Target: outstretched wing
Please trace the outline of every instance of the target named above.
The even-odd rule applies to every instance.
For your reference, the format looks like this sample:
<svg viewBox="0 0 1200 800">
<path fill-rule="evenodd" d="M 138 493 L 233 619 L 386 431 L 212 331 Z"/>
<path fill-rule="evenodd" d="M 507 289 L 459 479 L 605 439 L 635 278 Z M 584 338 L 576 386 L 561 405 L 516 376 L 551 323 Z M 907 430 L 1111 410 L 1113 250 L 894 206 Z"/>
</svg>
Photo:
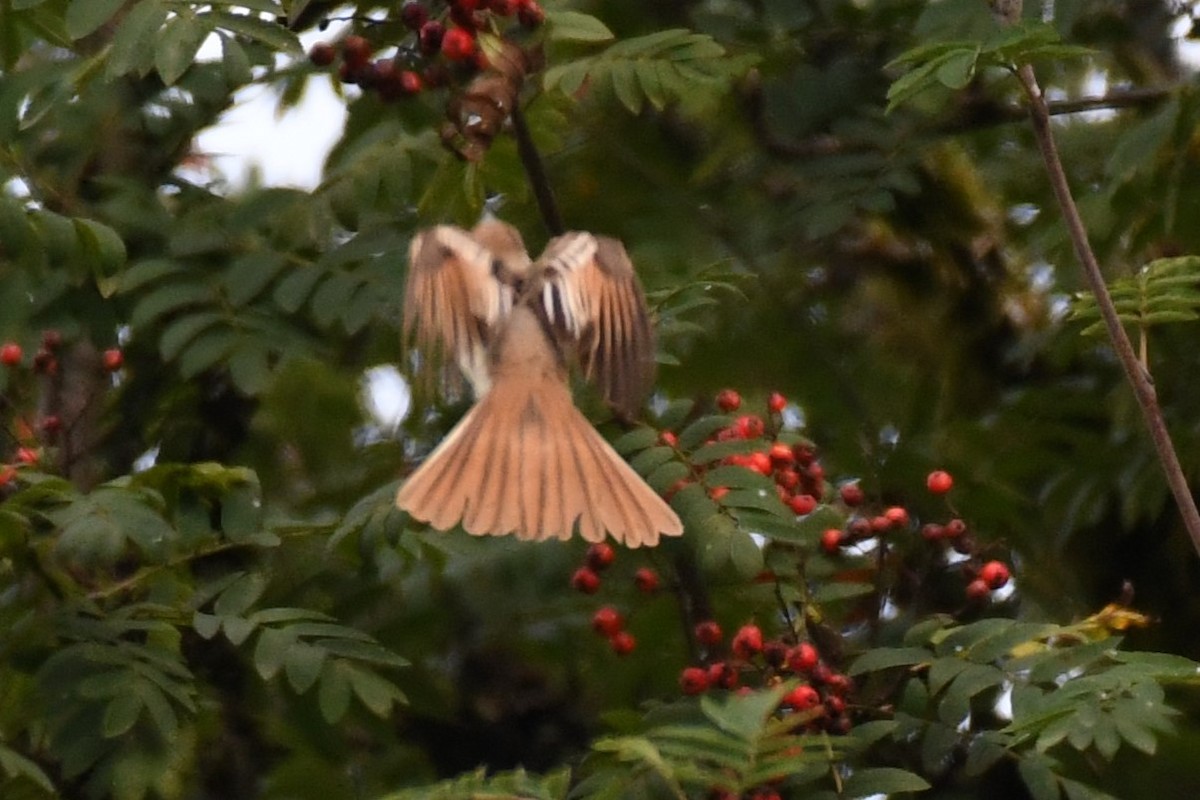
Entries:
<svg viewBox="0 0 1200 800">
<path fill-rule="evenodd" d="M 540 301 L 550 322 L 575 342 L 585 376 L 596 384 L 607 401 L 627 417 L 635 415 L 654 377 L 654 340 L 644 295 L 624 246 L 617 240 L 581 232 L 572 232 L 551 240 L 532 271 L 539 283 Z"/>
<path fill-rule="evenodd" d="M 468 232 L 454 226 L 437 226 L 418 233 L 411 242 L 404 308 L 404 347 L 415 345 L 420 353 L 418 367 L 427 383 L 446 358 L 453 358 L 470 382 L 478 397 L 488 390 L 487 349 L 490 335 L 497 323 L 511 311 L 514 297 L 512 288 L 496 279 L 493 269 L 493 255 Z"/>
</svg>

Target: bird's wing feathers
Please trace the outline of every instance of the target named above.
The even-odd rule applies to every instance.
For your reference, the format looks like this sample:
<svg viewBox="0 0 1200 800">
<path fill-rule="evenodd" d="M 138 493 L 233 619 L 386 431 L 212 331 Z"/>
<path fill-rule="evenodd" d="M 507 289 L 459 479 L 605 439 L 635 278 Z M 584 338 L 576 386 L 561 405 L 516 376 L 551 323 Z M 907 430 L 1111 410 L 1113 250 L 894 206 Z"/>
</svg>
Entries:
<svg viewBox="0 0 1200 800">
<path fill-rule="evenodd" d="M 492 269 L 493 255 L 467 232 L 456 227 L 443 225 L 418 233 L 410 244 L 409 265 L 403 314 L 405 346 L 416 345 L 421 355 L 421 367 L 428 379 L 444 357 L 453 357 L 479 394 L 487 390 L 487 346 L 491 331 L 511 310 L 514 298 L 512 288 L 496 279 Z"/>
<path fill-rule="evenodd" d="M 597 385 L 606 400 L 626 415 L 635 415 L 653 378 L 654 364 L 654 341 L 645 300 L 631 262 L 622 244 L 614 239 L 578 232 L 572 232 L 553 239 L 538 260 L 533 273 L 540 282 L 539 297 L 546 316 L 554 326 L 576 342 L 581 365 L 586 377 Z"/>
</svg>

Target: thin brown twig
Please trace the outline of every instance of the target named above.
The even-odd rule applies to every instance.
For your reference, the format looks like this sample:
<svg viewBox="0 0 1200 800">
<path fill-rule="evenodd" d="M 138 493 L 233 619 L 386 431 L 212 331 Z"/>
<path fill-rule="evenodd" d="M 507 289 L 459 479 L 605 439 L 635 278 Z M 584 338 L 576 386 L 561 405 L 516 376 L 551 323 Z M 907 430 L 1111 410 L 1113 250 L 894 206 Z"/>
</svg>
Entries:
<svg viewBox="0 0 1200 800">
<path fill-rule="evenodd" d="M 1029 102 L 1029 111 L 1037 141 L 1055 197 L 1060 208 L 1077 257 L 1098 307 L 1108 335 L 1137 400 L 1171 490 L 1195 549 L 1200 555 L 1200 514 L 1167 429 L 1151 376 L 1139 359 L 1121 323 L 1072 194 L 1050 125 L 1051 115 L 1046 101 L 1031 64 L 1019 66 L 1016 73 Z"/>
</svg>

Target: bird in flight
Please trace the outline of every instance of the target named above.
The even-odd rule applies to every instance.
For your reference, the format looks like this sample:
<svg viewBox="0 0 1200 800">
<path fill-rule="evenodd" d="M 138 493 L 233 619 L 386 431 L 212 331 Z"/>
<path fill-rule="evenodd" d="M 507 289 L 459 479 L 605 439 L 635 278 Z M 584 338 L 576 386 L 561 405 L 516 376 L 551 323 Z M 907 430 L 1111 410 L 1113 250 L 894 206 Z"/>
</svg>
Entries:
<svg viewBox="0 0 1200 800">
<path fill-rule="evenodd" d="M 630 547 L 657 545 L 660 535 L 681 535 L 682 521 L 594 429 L 573 403 L 568 382 L 568 363 L 575 360 L 611 406 L 627 418 L 636 413 L 654 376 L 654 337 L 641 288 L 623 245 L 618 240 L 574 231 L 551 240 L 538 260 L 531 259 L 516 228 L 489 218 L 469 231 L 444 224 L 418 233 L 411 242 L 404 311 L 405 342 L 416 346 L 425 373 L 442 360 L 453 359 L 474 390 L 476 403 L 400 487 L 395 504 L 415 518 L 444 531 L 458 524 L 473 535 L 514 535 L 523 540 L 569 539 L 577 526 L 581 538 L 596 543 L 608 535 Z"/>
</svg>

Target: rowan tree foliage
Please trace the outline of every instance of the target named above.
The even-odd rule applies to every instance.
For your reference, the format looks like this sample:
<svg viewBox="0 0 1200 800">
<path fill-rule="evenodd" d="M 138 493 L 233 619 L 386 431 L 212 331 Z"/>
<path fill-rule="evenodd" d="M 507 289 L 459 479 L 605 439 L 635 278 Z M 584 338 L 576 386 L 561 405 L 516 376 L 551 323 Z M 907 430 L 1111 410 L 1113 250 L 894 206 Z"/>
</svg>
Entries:
<svg viewBox="0 0 1200 800">
<path fill-rule="evenodd" d="M 1144 424 L 1083 284 L 1031 124 L 1017 68 L 1032 64 L 1046 93 L 1058 147 L 1093 246 L 1193 485 L 1200 465 L 1193 343 L 1200 277 L 1193 4 L 1162 0 L 1038 2 L 1002 25 L 981 0 L 671 0 L 324 2 L 317 0 L 2 0 L 0 23 L 0 796 L 7 798 L 751 798 L 1180 796 L 1195 789 L 1197 563 Z M 397 483 L 465 409 L 466 397 L 421 395 L 396 429 L 367 413 L 363 373 L 380 364 L 412 365 L 398 338 L 407 244 L 415 230 L 438 222 L 470 226 L 486 208 L 521 228 L 533 250 L 564 226 L 620 237 L 645 283 L 659 338 L 659 385 L 640 422 L 621 425 L 581 386 L 580 401 L 617 447 L 683 517 L 686 535 L 649 551 L 510 541 L 427 530 L 393 508 Z M 325 81 L 343 95 L 349 116 L 315 189 L 229 185 L 194 144 L 248 86 L 270 86 L 285 108 Z"/>
</svg>

